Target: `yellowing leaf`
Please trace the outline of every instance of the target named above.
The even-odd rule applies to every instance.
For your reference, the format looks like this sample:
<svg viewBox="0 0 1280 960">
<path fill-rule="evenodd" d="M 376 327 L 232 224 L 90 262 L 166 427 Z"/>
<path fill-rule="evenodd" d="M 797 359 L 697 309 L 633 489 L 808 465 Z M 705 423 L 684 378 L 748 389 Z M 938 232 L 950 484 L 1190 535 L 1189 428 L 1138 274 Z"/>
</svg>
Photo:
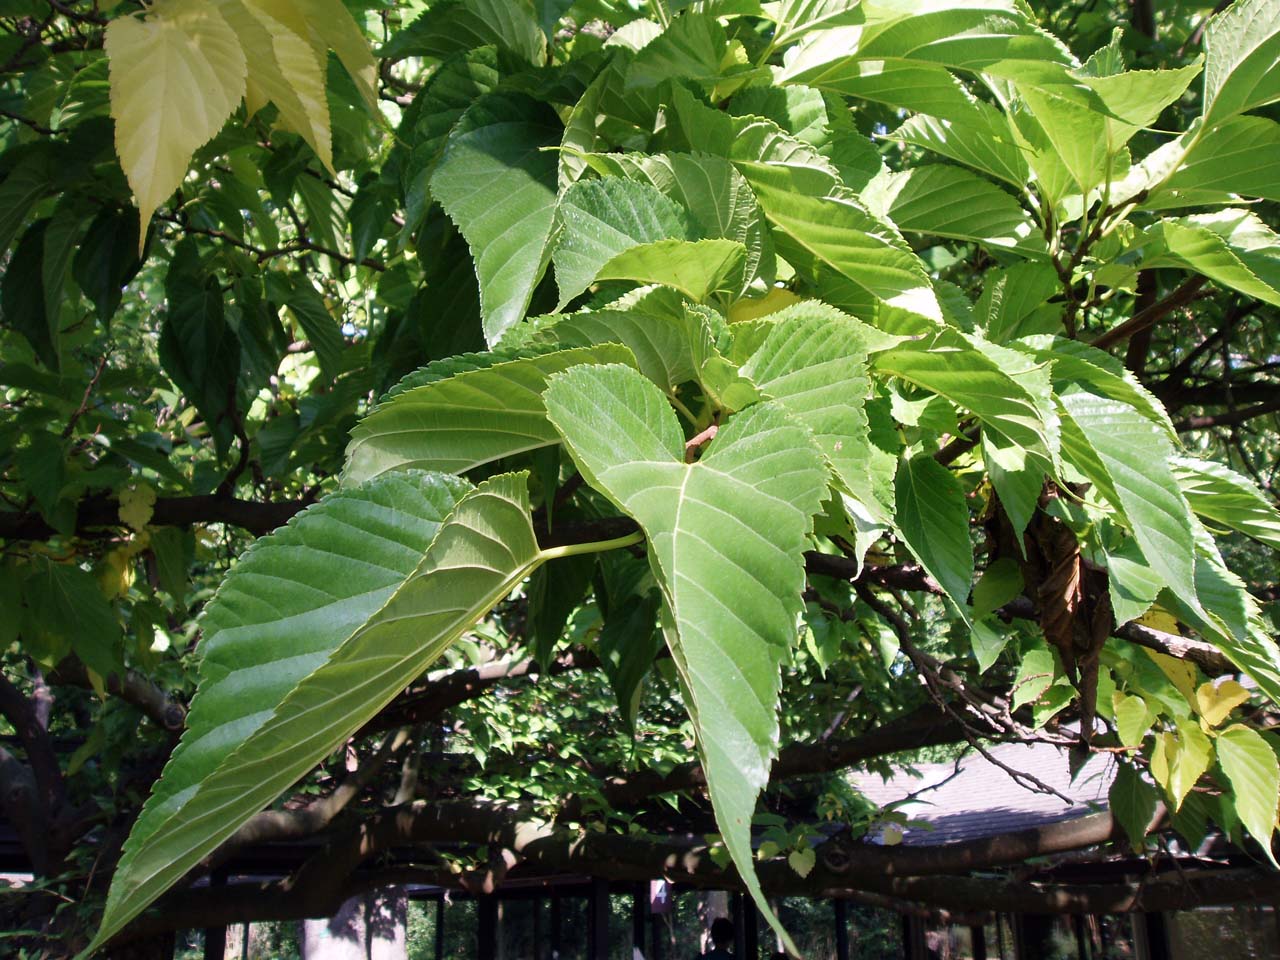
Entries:
<svg viewBox="0 0 1280 960">
<path fill-rule="evenodd" d="M 367 42 L 358 25 L 341 0 L 291 0 L 297 9 L 328 48 L 332 49 L 353 80 L 371 109 L 377 106 L 377 63 Z"/>
<path fill-rule="evenodd" d="M 1159 605 L 1152 605 L 1136 622 L 1149 628 L 1172 634 L 1178 634 L 1178 624 L 1176 618 Z"/>
<path fill-rule="evenodd" d="M 1184 798 L 1208 767 L 1212 753 L 1210 742 L 1195 723 L 1178 720 L 1176 733 L 1167 731 L 1157 737 L 1150 765 L 1151 774 L 1165 790 L 1175 811 L 1180 807 Z"/>
<path fill-rule="evenodd" d="M 791 852 L 788 858 L 788 865 L 802 878 L 807 877 L 812 870 L 816 862 L 816 855 L 813 849 L 808 846 Z"/>
<path fill-rule="evenodd" d="M 1195 665 L 1164 654 L 1144 649 L 1145 653 L 1157 664 L 1161 670 L 1190 703 L 1194 704 L 1196 699 L 1195 693 L 1198 677 Z"/>
<path fill-rule="evenodd" d="M 121 489 L 118 495 L 118 514 L 121 521 L 136 531 L 142 531 L 150 521 L 153 514 L 156 500 L 156 491 L 144 482 L 134 482 Z"/>
<path fill-rule="evenodd" d="M 1238 681 L 1228 679 L 1216 686 L 1212 683 L 1205 683 L 1197 689 L 1194 704 L 1206 723 L 1211 727 L 1219 725 L 1229 714 L 1231 710 L 1248 701 L 1250 694 Z"/>
<path fill-rule="evenodd" d="M 223 0 L 220 8 L 238 35 L 247 55 L 248 69 L 246 100 L 252 114 L 271 101 L 278 107 L 280 126 L 302 136 L 327 168 L 332 169 L 332 147 L 329 112 L 325 89 L 324 50 L 316 51 L 308 35 L 298 34 L 290 23 L 294 13 L 289 0 Z"/>
<path fill-rule="evenodd" d="M 145 20 L 121 16 L 106 27 L 104 45 L 109 61 L 110 98 L 117 152 L 141 214 L 140 251 L 151 215 L 180 185 L 194 151 L 217 134 L 244 94 L 247 72 L 245 56 L 235 33 L 217 8 L 201 0 L 157 0 Z"/>
<path fill-rule="evenodd" d="M 791 305 L 801 302 L 801 298 L 791 291 L 783 287 L 774 287 L 762 298 L 744 298 L 737 301 L 730 308 L 728 318 L 730 323 L 756 319 L 776 312 Z"/>
</svg>

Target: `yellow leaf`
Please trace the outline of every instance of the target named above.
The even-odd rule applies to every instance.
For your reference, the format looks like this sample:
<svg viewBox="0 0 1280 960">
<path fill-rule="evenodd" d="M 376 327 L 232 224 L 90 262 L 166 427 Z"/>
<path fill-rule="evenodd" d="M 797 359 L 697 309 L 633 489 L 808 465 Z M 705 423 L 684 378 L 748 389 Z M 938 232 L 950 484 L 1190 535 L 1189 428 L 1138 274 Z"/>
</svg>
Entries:
<svg viewBox="0 0 1280 960">
<path fill-rule="evenodd" d="M 1152 606 L 1135 621 L 1144 626 L 1167 633 L 1175 634 L 1179 633 L 1178 623 L 1175 617 L 1162 607 L 1157 604 Z"/>
<path fill-rule="evenodd" d="M 135 481 L 122 488 L 118 494 L 118 514 L 121 521 L 136 531 L 142 531 L 150 521 L 154 511 L 154 505 L 157 499 L 155 490 L 144 482 Z"/>
<path fill-rule="evenodd" d="M 319 35 L 324 45 L 333 50 L 354 81 L 357 88 L 371 109 L 377 109 L 377 63 L 360 28 L 341 0 L 292 0 L 303 17 Z"/>
<path fill-rule="evenodd" d="M 1251 694 L 1237 681 L 1228 679 L 1216 686 L 1212 683 L 1205 683 L 1196 690 L 1195 705 L 1198 711 L 1210 727 L 1216 727 L 1228 716 L 1232 709 L 1246 702 Z"/>
<path fill-rule="evenodd" d="M 294 28 L 296 13 L 289 0 L 222 0 L 220 8 L 237 33 L 248 57 L 248 77 L 246 87 L 246 107 L 254 114 L 270 100 L 279 108 L 279 126 L 303 136 L 327 169 L 333 170 L 330 118 L 325 88 L 325 51 L 314 49 L 309 34 L 299 34 Z"/>
<path fill-rule="evenodd" d="M 740 299 L 731 306 L 728 317 L 731 323 L 759 318 L 775 312 L 800 301 L 800 297 L 784 287 L 774 286 L 764 297 Z"/>
<path fill-rule="evenodd" d="M 1195 692 L 1197 684 L 1198 674 L 1194 664 L 1157 652 L 1144 648 L 1144 651 L 1191 704 L 1195 704 Z"/>
<path fill-rule="evenodd" d="M 1167 731 L 1156 737 L 1155 746 L 1150 763 L 1150 770 L 1154 778 L 1165 790 L 1175 811 L 1179 809 L 1185 797 L 1208 767 L 1212 756 L 1211 743 L 1196 724 L 1180 720 L 1176 722 L 1177 733 Z"/>
<path fill-rule="evenodd" d="M 117 152 L 141 214 L 140 249 L 152 214 L 180 185 L 195 150 L 216 136 L 244 94 L 247 71 L 245 56 L 236 35 L 217 8 L 202 0 L 157 0 L 144 20 L 121 16 L 106 27 L 104 44 L 109 63 L 110 100 Z"/>
<path fill-rule="evenodd" d="M 135 573 L 131 555 L 128 549 L 123 547 L 111 550 L 104 557 L 98 569 L 98 580 L 101 591 L 109 600 L 126 596 L 134 581 Z"/>
</svg>

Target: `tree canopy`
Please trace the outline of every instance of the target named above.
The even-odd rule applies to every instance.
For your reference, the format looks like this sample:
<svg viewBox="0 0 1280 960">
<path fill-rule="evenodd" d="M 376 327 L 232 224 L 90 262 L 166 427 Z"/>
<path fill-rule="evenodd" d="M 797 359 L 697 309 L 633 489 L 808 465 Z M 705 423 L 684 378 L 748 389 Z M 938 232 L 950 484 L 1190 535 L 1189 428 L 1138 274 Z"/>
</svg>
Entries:
<svg viewBox="0 0 1280 960">
<path fill-rule="evenodd" d="M 1193 849 L 1212 830 L 1249 852 L 1258 865 L 1148 888 L 1144 906 L 1276 889 L 1280 668 L 1276 637 L 1279 237 L 1280 6 L 1261 0 L 1225 6 L 897 0 L 437 0 L 429 5 L 301 0 L 157 0 L 153 4 L 7 0 L 0 12 L 0 220 L 2 345 L 0 799 L 39 881 L 3 908 L 24 942 L 97 949 L 183 926 L 325 914 L 354 892 L 413 880 L 488 892 L 510 877 L 571 872 L 746 890 L 779 929 L 765 897 L 796 892 L 934 909 L 1134 907 L 1112 889 L 1012 888 L 968 875 L 1070 850 L 1156 850 L 1174 833 Z M 843 775 L 853 765 L 887 771 L 923 748 L 984 751 L 998 741 L 1047 742 L 1113 758 L 1110 812 L 1063 831 L 934 854 L 867 841 L 900 815 L 867 802 Z M 282 880 L 193 890 L 192 882 L 268 840 L 312 850 Z"/>
</svg>

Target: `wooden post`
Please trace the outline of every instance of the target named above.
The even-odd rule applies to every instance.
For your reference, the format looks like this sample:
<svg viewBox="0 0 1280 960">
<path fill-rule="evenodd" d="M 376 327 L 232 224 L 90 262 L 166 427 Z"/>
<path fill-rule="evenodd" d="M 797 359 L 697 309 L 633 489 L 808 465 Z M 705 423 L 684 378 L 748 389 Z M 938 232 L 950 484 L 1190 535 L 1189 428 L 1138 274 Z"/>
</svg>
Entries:
<svg viewBox="0 0 1280 960">
<path fill-rule="evenodd" d="M 435 950 L 435 960 L 444 960 L 445 928 L 445 899 L 442 893 L 436 900 Z"/>
<path fill-rule="evenodd" d="M 849 960 L 850 956 L 848 930 L 847 906 L 844 900 L 837 899 L 832 901 L 835 930 L 835 947 L 837 960 Z"/>
<path fill-rule="evenodd" d="M 226 925 L 219 927 L 212 927 L 204 929 L 204 940 L 205 944 L 204 955 L 205 960 L 225 960 L 226 938 Z M 210 888 L 225 887 L 227 880 L 227 876 L 224 870 L 213 871 L 210 877 L 209 884 Z"/>
<path fill-rule="evenodd" d="M 587 960 L 608 960 L 609 936 L 609 920 L 610 910 L 608 881 L 597 878 L 592 880 L 589 896 L 588 911 L 588 941 Z"/>
<path fill-rule="evenodd" d="M 1072 915 L 1073 925 L 1077 943 L 1078 960 L 1088 960 L 1090 953 L 1087 945 L 1084 916 L 1080 914 Z"/>
<path fill-rule="evenodd" d="M 743 905 L 745 934 L 744 941 L 743 956 L 749 960 L 759 960 L 759 912 L 753 900 L 743 897 Z"/>
<path fill-rule="evenodd" d="M 646 937 L 649 911 L 648 892 L 648 884 L 644 882 L 638 882 L 633 886 L 632 925 L 633 957 L 646 957 Z"/>
<path fill-rule="evenodd" d="M 552 893 L 550 908 L 550 960 L 559 960 L 561 947 L 561 899 L 558 890 Z"/>
<path fill-rule="evenodd" d="M 734 941 L 733 952 L 736 959 L 746 956 L 746 915 L 745 899 L 742 893 L 738 892 L 732 895 L 731 902 L 731 916 L 734 927 Z"/>
<path fill-rule="evenodd" d="M 477 960 L 496 960 L 498 921 L 497 900 L 494 895 L 482 895 L 477 900 Z"/>
<path fill-rule="evenodd" d="M 987 954 L 985 938 L 985 929 L 983 925 L 975 924 L 970 927 L 970 934 L 972 954 L 973 960 L 987 960 Z M 1080 960 L 1084 960 L 1084 955 L 1081 954 Z"/>
</svg>

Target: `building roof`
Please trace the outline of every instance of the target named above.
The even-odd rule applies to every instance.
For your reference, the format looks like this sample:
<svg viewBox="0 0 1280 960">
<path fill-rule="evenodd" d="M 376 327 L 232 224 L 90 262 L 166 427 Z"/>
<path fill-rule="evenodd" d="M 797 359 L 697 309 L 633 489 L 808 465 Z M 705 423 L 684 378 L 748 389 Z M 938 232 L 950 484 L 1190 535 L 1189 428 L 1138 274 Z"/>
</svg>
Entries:
<svg viewBox="0 0 1280 960">
<path fill-rule="evenodd" d="M 881 808 L 916 793 L 916 797 L 899 809 L 913 821 L 924 823 L 906 828 L 902 842 L 918 845 L 943 844 L 1008 833 L 1082 816 L 1106 808 L 1108 790 L 1115 775 L 1115 764 L 1107 754 L 1093 754 L 1073 781 L 1070 774 L 1067 751 L 1052 744 L 1001 744 L 988 747 L 989 754 L 1008 767 L 1030 775 L 1071 799 L 1070 805 L 1057 795 L 1032 790 L 1015 780 L 1009 773 L 972 750 L 956 761 L 914 765 L 917 775 L 903 769 L 886 781 L 874 773 L 853 773 L 852 784 Z"/>
</svg>

